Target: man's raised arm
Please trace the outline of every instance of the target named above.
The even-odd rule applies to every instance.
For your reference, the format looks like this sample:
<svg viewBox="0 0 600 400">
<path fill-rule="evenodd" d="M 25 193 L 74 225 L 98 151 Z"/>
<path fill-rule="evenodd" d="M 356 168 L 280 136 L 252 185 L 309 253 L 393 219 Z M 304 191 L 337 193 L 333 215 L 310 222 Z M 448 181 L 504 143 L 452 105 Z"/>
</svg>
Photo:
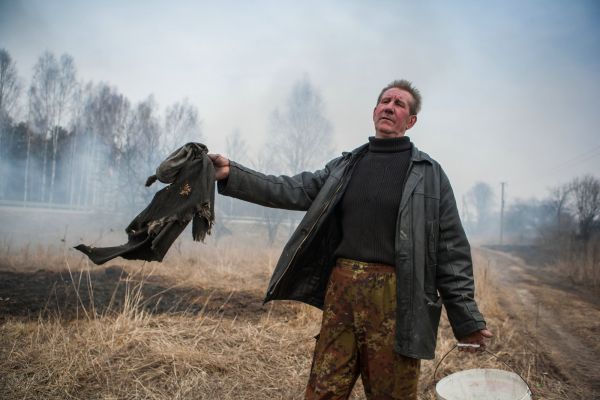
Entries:
<svg viewBox="0 0 600 400">
<path fill-rule="evenodd" d="M 217 154 L 208 154 L 215 168 L 215 176 L 218 182 L 218 190 L 220 194 L 229 196 L 268 207 L 304 211 L 308 209 L 316 197 L 329 176 L 331 171 L 340 161 L 341 157 L 332 160 L 323 169 L 312 172 L 305 171 L 292 176 L 282 175 L 267 175 L 253 170 Z"/>
</svg>

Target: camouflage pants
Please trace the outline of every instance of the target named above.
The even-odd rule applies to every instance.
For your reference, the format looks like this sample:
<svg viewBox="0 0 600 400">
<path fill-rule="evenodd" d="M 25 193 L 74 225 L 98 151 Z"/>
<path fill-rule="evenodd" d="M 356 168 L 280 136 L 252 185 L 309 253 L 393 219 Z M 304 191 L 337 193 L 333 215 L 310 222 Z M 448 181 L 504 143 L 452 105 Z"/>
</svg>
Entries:
<svg viewBox="0 0 600 400">
<path fill-rule="evenodd" d="M 343 259 L 339 259 L 331 274 L 326 294 L 322 323 L 316 346 L 305 399 L 309 400 L 318 399 L 348 399 L 357 378 L 361 375 L 366 396 L 369 400 L 392 399 L 417 400 L 417 386 L 420 368 L 420 360 L 402 356 L 394 351 L 396 297 L 396 280 L 394 268 L 388 265 L 370 264 Z"/>
</svg>

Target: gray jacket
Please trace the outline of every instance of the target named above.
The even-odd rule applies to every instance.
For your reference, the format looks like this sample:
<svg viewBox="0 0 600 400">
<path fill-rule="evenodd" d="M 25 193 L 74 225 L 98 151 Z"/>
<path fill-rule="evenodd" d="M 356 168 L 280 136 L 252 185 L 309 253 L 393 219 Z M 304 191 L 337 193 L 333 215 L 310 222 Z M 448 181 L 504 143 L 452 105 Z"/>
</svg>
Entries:
<svg viewBox="0 0 600 400">
<path fill-rule="evenodd" d="M 438 326 L 443 301 L 455 336 L 461 338 L 486 326 L 474 300 L 474 285 L 470 247 L 461 224 L 452 189 L 447 177 L 438 163 L 413 146 L 410 164 L 396 222 L 395 250 L 397 285 L 396 352 L 409 357 L 429 359 L 434 358 Z M 284 248 L 270 281 L 265 300 L 297 300 L 322 308 L 329 275 L 334 264 L 333 254 L 342 236 L 333 210 L 343 195 L 355 163 L 368 148 L 366 144 L 331 161 L 323 169 L 313 172 L 303 172 L 294 176 L 267 176 L 231 161 L 229 179 L 219 182 L 219 193 L 269 207 L 308 211 Z"/>
</svg>

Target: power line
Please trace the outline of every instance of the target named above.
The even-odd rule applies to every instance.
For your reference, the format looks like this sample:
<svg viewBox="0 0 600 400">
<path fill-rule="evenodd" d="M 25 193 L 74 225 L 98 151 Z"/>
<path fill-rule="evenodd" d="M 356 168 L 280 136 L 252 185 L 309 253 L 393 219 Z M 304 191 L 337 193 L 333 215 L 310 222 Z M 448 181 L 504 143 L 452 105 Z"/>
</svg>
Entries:
<svg viewBox="0 0 600 400">
<path fill-rule="evenodd" d="M 546 172 L 555 172 L 561 169 L 573 166 L 598 156 L 600 153 L 600 145 L 597 146 L 566 161 L 550 169 Z"/>
<path fill-rule="evenodd" d="M 594 158 L 600 156 L 600 145 L 596 145 L 590 149 L 561 163 L 551 167 L 537 171 L 532 179 L 536 180 L 540 180 L 547 177 L 551 174 L 563 169 L 569 168 Z"/>
</svg>

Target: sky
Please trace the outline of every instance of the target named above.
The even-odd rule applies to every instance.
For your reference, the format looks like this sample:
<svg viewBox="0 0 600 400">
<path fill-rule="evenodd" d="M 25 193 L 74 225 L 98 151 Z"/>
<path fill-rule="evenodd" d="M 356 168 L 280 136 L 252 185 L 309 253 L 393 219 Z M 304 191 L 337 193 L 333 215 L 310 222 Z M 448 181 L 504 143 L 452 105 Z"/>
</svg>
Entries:
<svg viewBox="0 0 600 400">
<path fill-rule="evenodd" d="M 135 103 L 153 94 L 162 108 L 185 98 L 198 107 L 207 146 L 213 152 L 226 153 L 225 138 L 237 128 L 255 155 L 269 140 L 269 115 L 284 104 L 295 81 L 307 78 L 321 92 L 326 114 L 333 127 L 335 153 L 355 148 L 373 134 L 372 109 L 381 88 L 394 79 L 410 79 L 423 94 L 423 105 L 416 126 L 407 132 L 416 146 L 443 164 L 459 199 L 477 180 L 489 183 L 499 195 L 501 182 L 507 182 L 507 201 L 546 196 L 548 188 L 588 173 L 600 176 L 600 3 L 596 1 L 393 1 L 146 1 L 0 0 L 0 47 L 10 52 L 26 85 L 30 81 L 35 61 L 45 50 L 73 55 L 80 80 L 111 83 Z"/>
</svg>

